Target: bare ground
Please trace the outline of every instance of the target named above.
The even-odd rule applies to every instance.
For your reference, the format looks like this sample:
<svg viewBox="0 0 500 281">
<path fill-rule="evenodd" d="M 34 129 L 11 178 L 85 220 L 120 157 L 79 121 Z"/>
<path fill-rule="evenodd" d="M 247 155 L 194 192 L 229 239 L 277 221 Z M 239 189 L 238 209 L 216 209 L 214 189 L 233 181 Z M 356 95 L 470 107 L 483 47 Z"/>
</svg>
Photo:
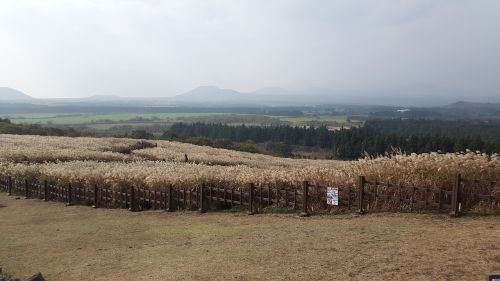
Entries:
<svg viewBox="0 0 500 281">
<path fill-rule="evenodd" d="M 175 213 L 153 212 L 131 213 L 125 210 L 94 209 L 81 206 L 66 207 L 62 204 L 37 200 L 18 200 L 0 192 L 0 268 L 22 278 L 40 270 L 50 280 L 484 280 L 486 273 L 500 272 L 500 217 L 468 217 L 453 219 L 439 215 L 405 214 L 374 214 L 361 217 L 343 215 L 302 218 L 292 215 L 260 215 L 250 216 L 240 213 L 209 213 L 179 212 Z"/>
</svg>

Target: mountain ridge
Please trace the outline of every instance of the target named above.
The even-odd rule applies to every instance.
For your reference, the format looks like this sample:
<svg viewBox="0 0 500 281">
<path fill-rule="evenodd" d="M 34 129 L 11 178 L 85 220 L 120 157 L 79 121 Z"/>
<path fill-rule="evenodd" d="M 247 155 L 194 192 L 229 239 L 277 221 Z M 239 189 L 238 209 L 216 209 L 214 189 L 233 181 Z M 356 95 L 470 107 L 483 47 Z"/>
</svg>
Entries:
<svg viewBox="0 0 500 281">
<path fill-rule="evenodd" d="M 235 90 L 229 89 L 224 89 L 213 86 L 199 86 L 199 87 L 178 95 L 169 98 L 174 101 L 193 102 L 221 101 L 226 100 L 240 99 L 245 97 L 245 95 Z"/>
<path fill-rule="evenodd" d="M 453 96 L 443 97 L 428 95 L 410 95 L 406 92 L 374 92 L 336 91 L 331 89 L 314 87 L 300 90 L 290 90 L 279 87 L 266 87 L 248 92 L 241 92 L 236 90 L 220 88 L 215 86 L 201 86 L 175 96 L 163 97 L 123 97 L 116 95 L 97 95 L 81 98 L 50 98 L 44 99 L 34 98 L 17 90 L 6 87 L 0 87 L 0 101 L 9 103 L 16 102 L 66 103 L 82 103 L 129 104 L 134 103 L 144 105 L 163 105 L 178 106 L 189 105 L 202 106 L 206 105 L 215 106 L 300 106 L 345 105 L 372 105 L 406 107 L 444 107 L 450 110 L 457 110 L 461 108 L 480 108 L 497 109 L 500 104 L 500 97 L 492 96 Z"/>
<path fill-rule="evenodd" d="M 30 96 L 18 90 L 12 88 L 6 87 L 0 87 L 0 101 L 29 101 L 34 99 Z"/>
</svg>

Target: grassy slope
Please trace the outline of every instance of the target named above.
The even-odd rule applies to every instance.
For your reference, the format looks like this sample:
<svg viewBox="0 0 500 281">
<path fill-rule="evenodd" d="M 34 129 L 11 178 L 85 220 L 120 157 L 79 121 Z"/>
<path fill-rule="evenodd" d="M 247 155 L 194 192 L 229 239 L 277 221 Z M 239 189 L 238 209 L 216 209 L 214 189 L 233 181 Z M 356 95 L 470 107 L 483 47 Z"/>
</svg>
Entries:
<svg viewBox="0 0 500 281">
<path fill-rule="evenodd" d="M 482 280 L 487 272 L 500 271 L 500 217 L 491 217 L 451 219 L 445 216 L 413 215 L 369 215 L 362 217 L 353 217 L 349 215 L 301 218 L 290 215 L 262 215 L 248 216 L 243 214 L 215 213 L 206 214 L 150 212 L 132 213 L 122 210 L 93 209 L 89 207 L 64 207 L 64 204 L 34 200 L 16 200 L 0 192 L 0 223 L 1 227 L 0 262 L 4 270 L 22 278 L 40 270 L 50 280 L 325 280 Z"/>
</svg>

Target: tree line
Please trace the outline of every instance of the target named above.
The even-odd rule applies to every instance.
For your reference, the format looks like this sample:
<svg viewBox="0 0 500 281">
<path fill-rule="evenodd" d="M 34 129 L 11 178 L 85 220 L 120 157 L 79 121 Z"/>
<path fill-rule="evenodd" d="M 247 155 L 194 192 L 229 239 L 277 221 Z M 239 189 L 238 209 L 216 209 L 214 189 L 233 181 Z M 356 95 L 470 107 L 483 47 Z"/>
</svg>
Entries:
<svg viewBox="0 0 500 281">
<path fill-rule="evenodd" d="M 407 153 L 422 153 L 438 151 L 443 152 L 459 152 L 467 150 L 480 151 L 491 154 L 500 152 L 500 124 L 474 121 L 406 120 L 368 120 L 363 127 L 331 131 L 326 127 L 309 127 L 275 126 L 262 127 L 241 125 L 235 126 L 220 124 L 192 123 L 192 124 L 179 123 L 172 126 L 169 132 L 165 133 L 163 138 L 182 138 L 203 137 L 211 139 L 222 139 L 234 142 L 275 143 L 288 146 L 300 146 L 315 147 L 331 149 L 333 157 L 339 159 L 355 159 L 361 157 L 365 152 L 371 155 L 382 155 L 397 148 Z"/>
<path fill-rule="evenodd" d="M 3 134 L 31 135 L 52 136 L 68 136 L 73 137 L 89 135 L 75 130 L 71 128 L 59 128 L 43 126 L 35 124 L 34 125 L 22 124 L 16 124 L 12 123 L 8 118 L 0 118 L 0 133 Z"/>
<path fill-rule="evenodd" d="M 456 138 L 480 136 L 483 141 L 497 141 L 500 137 L 500 120 L 437 120 L 419 119 L 415 120 L 395 119 L 381 120 L 373 119 L 366 122 L 365 128 L 377 133 L 390 134 L 396 133 L 409 136 L 414 135 L 424 136 L 427 135 L 439 135 Z"/>
</svg>

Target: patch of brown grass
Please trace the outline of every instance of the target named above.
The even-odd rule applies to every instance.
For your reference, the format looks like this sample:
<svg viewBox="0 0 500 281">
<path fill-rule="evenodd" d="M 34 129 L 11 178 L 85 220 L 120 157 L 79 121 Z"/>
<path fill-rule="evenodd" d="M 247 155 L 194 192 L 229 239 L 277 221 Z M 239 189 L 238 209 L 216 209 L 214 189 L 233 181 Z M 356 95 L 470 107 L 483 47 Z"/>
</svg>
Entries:
<svg viewBox="0 0 500 281">
<path fill-rule="evenodd" d="M 40 270 L 48 280 L 325 280 L 482 280 L 486 273 L 500 271 L 500 217 L 468 217 L 456 219 L 433 215 L 381 214 L 356 217 L 349 215 L 300 218 L 293 215 L 261 215 L 249 216 L 241 214 L 215 213 L 200 214 L 188 212 L 169 213 L 159 212 L 130 213 L 123 210 L 94 209 L 80 206 L 66 207 L 62 204 L 35 200 L 18 200 L 0 193 L 0 204 L 6 206 L 0 210 L 0 264 L 7 272 L 23 277 Z"/>
<path fill-rule="evenodd" d="M 203 182 L 214 186 L 238 187 L 247 186 L 251 182 L 275 187 L 300 188 L 304 180 L 323 185 L 355 186 L 360 175 L 366 176 L 368 180 L 372 180 L 424 187 L 452 186 L 454 173 L 462 173 L 464 177 L 478 179 L 500 179 L 500 156 L 496 155 L 491 156 L 475 152 L 442 154 L 434 153 L 415 155 L 396 154 L 373 159 L 369 158 L 346 162 L 329 160 L 288 159 L 166 141 L 144 142 L 127 139 L 99 138 L 79 138 L 0 135 L 0 172 L 21 178 L 34 178 L 65 182 L 70 181 L 119 189 L 133 185 L 163 190 L 169 184 L 180 185 L 184 187 L 197 187 Z M 184 154 L 189 154 L 190 163 L 184 163 Z"/>
</svg>

